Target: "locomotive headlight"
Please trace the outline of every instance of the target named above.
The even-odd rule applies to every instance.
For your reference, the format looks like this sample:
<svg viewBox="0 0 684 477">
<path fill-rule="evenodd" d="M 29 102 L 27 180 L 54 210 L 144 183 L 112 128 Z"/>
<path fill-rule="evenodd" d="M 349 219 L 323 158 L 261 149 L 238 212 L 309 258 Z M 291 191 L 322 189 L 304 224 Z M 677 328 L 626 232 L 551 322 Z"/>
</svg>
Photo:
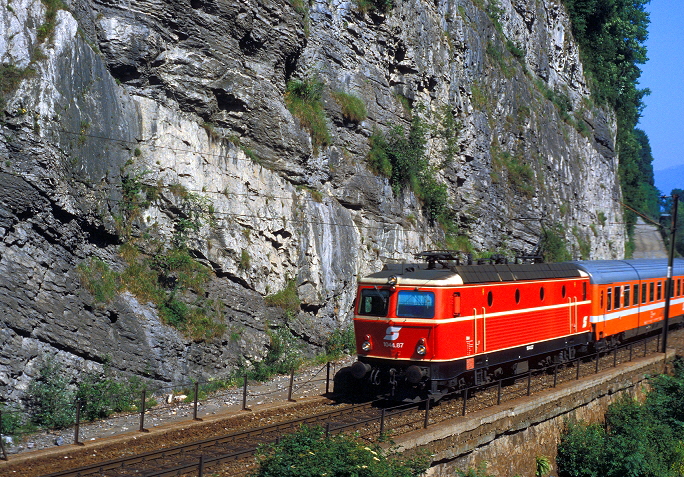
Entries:
<svg viewBox="0 0 684 477">
<path fill-rule="evenodd" d="M 427 352 L 427 348 L 424 339 L 420 339 L 417 344 L 416 347 L 416 352 L 417 354 L 422 356 L 426 354 Z"/>
<path fill-rule="evenodd" d="M 388 278 L 388 282 L 387 280 L 388 285 L 393 286 L 395 286 L 396 285 L 398 280 L 397 276 L 393 275 L 389 277 Z"/>
<path fill-rule="evenodd" d="M 361 347 L 364 352 L 368 352 L 372 350 L 372 343 L 371 336 L 367 334 L 364 338 L 364 342 L 362 343 Z"/>
</svg>

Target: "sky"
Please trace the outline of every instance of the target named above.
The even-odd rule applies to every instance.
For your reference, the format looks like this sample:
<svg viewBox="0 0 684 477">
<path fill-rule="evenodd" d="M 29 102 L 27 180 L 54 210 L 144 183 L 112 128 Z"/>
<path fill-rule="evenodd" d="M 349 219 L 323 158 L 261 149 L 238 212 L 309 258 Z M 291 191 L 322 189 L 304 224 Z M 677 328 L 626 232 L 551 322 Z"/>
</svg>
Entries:
<svg viewBox="0 0 684 477">
<path fill-rule="evenodd" d="M 646 9 L 650 14 L 649 38 L 646 43 L 648 60 L 641 68 L 640 88 L 649 88 L 652 93 L 644 98 L 645 108 L 638 126 L 645 131 L 649 138 L 652 149 L 654 170 L 656 171 L 684 165 L 684 7 L 682 0 L 651 0 Z"/>
</svg>

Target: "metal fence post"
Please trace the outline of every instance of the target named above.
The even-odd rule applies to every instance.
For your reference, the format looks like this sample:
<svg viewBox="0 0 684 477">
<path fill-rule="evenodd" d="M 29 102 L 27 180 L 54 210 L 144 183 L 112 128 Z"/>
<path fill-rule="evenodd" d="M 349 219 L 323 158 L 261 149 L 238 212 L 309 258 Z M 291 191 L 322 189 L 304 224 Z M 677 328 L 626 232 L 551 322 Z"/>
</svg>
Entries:
<svg viewBox="0 0 684 477">
<path fill-rule="evenodd" d="M 600 351 L 597 350 L 596 356 L 595 373 L 598 373 L 599 369 Z"/>
<path fill-rule="evenodd" d="M 247 403 L 247 385 L 248 377 L 247 379 L 247 374 L 246 372 L 244 376 L 243 387 L 243 398 L 242 409 L 243 411 L 248 410 L 246 403 Z"/>
<path fill-rule="evenodd" d="M 531 394 L 531 371 L 532 370 L 528 371 L 527 390 L 527 396 L 530 396 Z"/>
<path fill-rule="evenodd" d="M 468 388 L 465 388 L 463 392 L 463 401 L 462 412 L 462 416 L 465 416 L 466 414 L 467 400 L 468 392 Z"/>
<path fill-rule="evenodd" d="M 557 385 L 558 367 L 558 364 L 554 365 L 554 378 L 553 387 L 555 388 Z"/>
<path fill-rule="evenodd" d="M 614 348 L 614 352 L 613 356 L 614 358 L 613 367 L 616 367 L 617 363 L 617 346 Z"/>
<path fill-rule="evenodd" d="M 200 455 L 198 470 L 198 477 L 203 477 L 204 465 L 204 456 L 202 455 Z"/>
<path fill-rule="evenodd" d="M 633 343 L 630 343 L 629 348 L 630 353 L 629 357 L 629 361 L 631 362 L 633 358 Z"/>
<path fill-rule="evenodd" d="M 193 420 L 197 421 L 201 421 L 202 420 L 197 417 L 198 413 L 198 399 L 199 387 L 199 383 L 197 380 L 194 385 L 194 395 L 195 393 L 194 399 L 193 416 Z"/>
<path fill-rule="evenodd" d="M 381 411 L 380 428 L 380 432 L 379 430 L 380 437 L 382 437 L 384 433 L 385 418 L 385 414 L 386 410 L 383 408 Z"/>
<path fill-rule="evenodd" d="M 144 389 L 142 390 L 141 403 L 140 423 L 139 430 L 141 432 L 146 432 L 146 431 L 144 427 L 144 419 L 146 400 L 146 390 Z"/>
<path fill-rule="evenodd" d="M 292 399 L 293 390 L 294 374 L 294 367 L 291 371 L 289 383 L 288 398 L 288 402 L 294 402 L 296 401 Z"/>
<path fill-rule="evenodd" d="M 2 429 L 2 411 L 0 408 L 0 448 L 2 452 L 3 457 L 1 458 L 6 461 L 8 460 L 5 448 L 5 443 L 3 434 Z"/>
<path fill-rule="evenodd" d="M 425 413 L 424 422 L 424 429 L 427 429 L 429 421 L 430 402 L 430 398 L 427 398 L 426 403 Z"/>
<path fill-rule="evenodd" d="M 330 433 L 330 421 L 327 421 L 325 427 L 325 438 L 327 439 L 329 437 Z"/>
<path fill-rule="evenodd" d="M 576 376 L 576 380 L 579 380 L 580 372 L 580 370 L 581 358 L 577 358 L 577 363 Z"/>
<path fill-rule="evenodd" d="M 74 445 L 82 445 L 79 441 L 80 423 L 80 417 L 81 403 L 80 399 L 76 399 L 75 406 L 76 404 L 76 418 L 74 430 Z"/>
<path fill-rule="evenodd" d="M 648 341 L 646 338 L 644 341 L 644 351 L 643 356 L 646 357 L 647 353 L 647 347 Z"/>
<path fill-rule="evenodd" d="M 326 384 L 326 395 L 329 394 L 330 374 L 331 368 L 331 364 L 328 360 L 327 365 Z"/>
<path fill-rule="evenodd" d="M 501 401 L 502 387 L 502 380 L 500 379 L 498 380 L 497 399 L 497 405 L 500 405 Z"/>
</svg>

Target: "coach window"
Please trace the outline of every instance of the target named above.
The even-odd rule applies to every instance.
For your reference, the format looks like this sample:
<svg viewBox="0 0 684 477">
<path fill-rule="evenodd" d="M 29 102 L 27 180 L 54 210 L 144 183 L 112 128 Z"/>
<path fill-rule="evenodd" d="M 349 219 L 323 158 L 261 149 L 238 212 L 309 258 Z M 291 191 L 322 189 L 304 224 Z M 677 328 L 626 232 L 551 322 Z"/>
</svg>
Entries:
<svg viewBox="0 0 684 477">
<path fill-rule="evenodd" d="M 544 299 L 545 291 L 543 286 L 541 287 L 540 288 L 540 300 L 543 301 Z"/>
<path fill-rule="evenodd" d="M 650 282 L 649 285 L 649 302 L 653 302 L 654 301 L 655 293 L 654 295 L 655 286 L 654 282 Z"/>
<path fill-rule="evenodd" d="M 564 284 L 562 287 L 562 297 L 565 298 L 566 296 L 566 288 Z"/>
<path fill-rule="evenodd" d="M 662 282 L 658 281 L 660 282 L 657 282 L 657 299 L 658 301 L 661 300 L 662 296 Z"/>
<path fill-rule="evenodd" d="M 516 289 L 515 294 L 515 299 L 517 305 L 520 301 L 520 290 L 518 289 Z"/>
<path fill-rule="evenodd" d="M 604 293 L 602 290 L 600 293 L 600 305 L 599 307 L 602 311 L 604 307 Z"/>
<path fill-rule="evenodd" d="M 625 285 L 623 289 L 623 302 L 625 307 L 629 307 L 630 305 L 630 295 L 631 289 L 630 285 Z"/>
<path fill-rule="evenodd" d="M 641 288 L 641 303 L 644 304 L 646 303 L 647 299 L 647 285 L 646 283 L 642 283 Z"/>
<path fill-rule="evenodd" d="M 610 311 L 612 308 L 612 288 L 608 287 L 607 290 L 607 308 L 606 306 L 607 311 Z"/>
<path fill-rule="evenodd" d="M 618 310 L 621 306 L 621 288 L 620 286 L 616 286 L 615 288 L 614 286 L 614 309 Z"/>
<path fill-rule="evenodd" d="M 374 289 L 366 288 L 361 290 L 361 295 L 360 299 L 359 312 L 360 315 L 387 316 L 390 291 L 383 289 Z"/>
<path fill-rule="evenodd" d="M 397 298 L 397 306 L 396 313 L 398 317 L 431 318 L 434 316 L 434 305 L 435 301 L 433 292 L 414 291 L 399 291 Z"/>
<path fill-rule="evenodd" d="M 632 304 L 634 305 L 638 305 L 639 299 L 639 285 L 635 283 L 634 288 L 633 300 Z"/>
<path fill-rule="evenodd" d="M 681 280 L 677 280 L 677 291 L 676 295 L 679 296 L 680 296 L 681 288 Z"/>
</svg>

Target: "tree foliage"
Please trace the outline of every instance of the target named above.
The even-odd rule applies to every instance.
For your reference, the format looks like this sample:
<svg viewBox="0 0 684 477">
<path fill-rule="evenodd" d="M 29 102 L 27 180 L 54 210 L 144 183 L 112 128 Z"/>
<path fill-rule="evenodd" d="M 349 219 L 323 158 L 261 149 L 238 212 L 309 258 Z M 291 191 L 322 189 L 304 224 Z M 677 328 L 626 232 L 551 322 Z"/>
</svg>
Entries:
<svg viewBox="0 0 684 477">
<path fill-rule="evenodd" d="M 426 458 L 406 459 L 388 453 L 377 445 L 367 445 L 345 435 L 325 437 L 322 428 L 302 427 L 298 432 L 284 437 L 279 443 L 261 448 L 258 454 L 259 468 L 254 477 L 326 477 L 341 476 L 368 477 L 416 477 L 423 474 L 428 467 L 429 462 Z"/>
<path fill-rule="evenodd" d="M 675 376 L 658 376 L 651 381 L 652 387 L 643 405 L 626 396 L 611 405 L 606 415 L 605 425 L 596 424 L 570 423 L 566 432 L 562 437 L 558 450 L 557 462 L 560 477 L 676 477 L 684 474 L 684 448 L 682 444 L 684 437 L 684 370 L 679 362 L 676 366 Z"/>
<path fill-rule="evenodd" d="M 657 200 L 654 196 L 654 187 L 650 151 L 646 135 L 635 128 L 643 108 L 642 100 L 649 90 L 637 88 L 641 71 L 639 66 L 647 61 L 645 42 L 648 34 L 649 15 L 644 9 L 649 0 L 564 0 L 572 22 L 573 33 L 580 46 L 582 60 L 596 100 L 615 109 L 618 124 L 617 149 L 619 156 L 619 174 L 626 204 L 632 208 L 651 213 L 657 212 Z M 628 209 L 625 214 L 630 230 L 636 219 L 635 213 Z"/>
</svg>

